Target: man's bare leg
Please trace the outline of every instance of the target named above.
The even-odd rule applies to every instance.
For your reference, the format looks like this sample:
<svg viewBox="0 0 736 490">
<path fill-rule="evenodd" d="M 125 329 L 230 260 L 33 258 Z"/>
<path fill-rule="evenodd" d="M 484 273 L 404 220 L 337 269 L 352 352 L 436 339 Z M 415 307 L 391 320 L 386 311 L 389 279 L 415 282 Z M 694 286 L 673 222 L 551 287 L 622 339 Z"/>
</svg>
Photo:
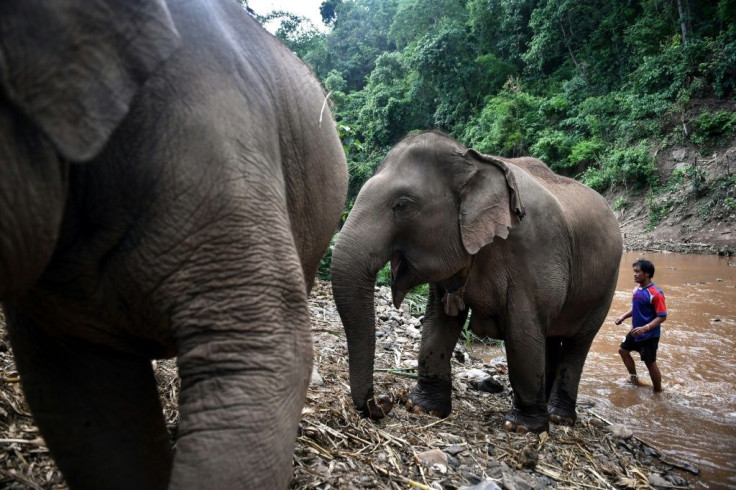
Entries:
<svg viewBox="0 0 736 490">
<path fill-rule="evenodd" d="M 629 351 L 619 347 L 619 353 L 626 368 L 630 375 L 630 382 L 636 385 L 640 385 L 636 371 L 635 362 L 631 356 Z"/>
<path fill-rule="evenodd" d="M 645 362 L 649 372 L 653 385 L 653 392 L 659 392 L 663 391 L 661 383 L 661 374 L 655 360 L 650 362 Z"/>
</svg>

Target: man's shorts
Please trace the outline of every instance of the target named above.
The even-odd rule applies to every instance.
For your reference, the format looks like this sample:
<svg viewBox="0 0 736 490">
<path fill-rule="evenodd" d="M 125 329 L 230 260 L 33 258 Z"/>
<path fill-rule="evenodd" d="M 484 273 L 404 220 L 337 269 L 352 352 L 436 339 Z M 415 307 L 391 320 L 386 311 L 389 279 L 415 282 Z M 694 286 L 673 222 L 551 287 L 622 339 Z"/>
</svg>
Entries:
<svg viewBox="0 0 736 490">
<path fill-rule="evenodd" d="M 644 363 L 656 361 L 656 355 L 659 341 L 659 337 L 653 337 L 640 341 L 635 341 L 635 337 L 630 334 L 627 334 L 624 340 L 620 345 L 621 348 L 628 351 L 636 351 L 640 353 L 641 359 Z"/>
</svg>

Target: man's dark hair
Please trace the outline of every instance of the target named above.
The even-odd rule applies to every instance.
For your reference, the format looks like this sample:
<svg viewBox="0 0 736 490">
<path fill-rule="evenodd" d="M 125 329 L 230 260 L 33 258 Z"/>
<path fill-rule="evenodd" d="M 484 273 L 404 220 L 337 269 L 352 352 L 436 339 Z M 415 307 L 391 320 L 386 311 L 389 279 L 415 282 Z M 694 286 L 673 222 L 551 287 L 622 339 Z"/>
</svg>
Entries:
<svg viewBox="0 0 736 490">
<path fill-rule="evenodd" d="M 655 268 L 652 262 L 642 259 L 640 259 L 632 264 L 632 267 L 639 267 L 641 271 L 648 274 L 650 278 L 654 278 Z"/>
</svg>

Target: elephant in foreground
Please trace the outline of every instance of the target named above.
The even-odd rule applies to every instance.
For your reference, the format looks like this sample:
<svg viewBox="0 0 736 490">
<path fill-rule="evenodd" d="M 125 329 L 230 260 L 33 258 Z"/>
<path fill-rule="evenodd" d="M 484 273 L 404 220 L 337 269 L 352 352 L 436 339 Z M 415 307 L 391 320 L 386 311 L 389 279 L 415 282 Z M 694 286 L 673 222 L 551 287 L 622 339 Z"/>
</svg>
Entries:
<svg viewBox="0 0 736 490">
<path fill-rule="evenodd" d="M 504 340 L 514 401 L 504 423 L 507 430 L 543 432 L 551 421 L 573 425 L 579 381 L 588 350 L 607 313 L 614 293 L 623 244 L 617 221 L 606 201 L 591 189 L 571 179 L 556 175 L 542 162 L 533 158 L 508 159 L 480 154 L 437 131 L 407 137 L 390 151 L 372 178 L 363 186 L 335 244 L 332 260 L 333 295 L 347 335 L 352 398 L 358 409 L 370 417 L 381 417 L 391 404 L 373 394 L 373 374 L 375 339 L 373 291 L 377 270 L 390 261 L 393 302 L 398 307 L 407 293 L 418 284 L 429 283 L 430 287 L 418 360 L 418 381 L 406 405 L 410 410 L 444 416 L 451 412 L 451 360 L 453 351 L 470 311 L 469 327 L 477 334 Z"/>
<path fill-rule="evenodd" d="M 21 0 L 0 2 L 0 294 L 24 392 L 41 433 L 71 488 L 179 489 L 287 488 L 291 473 L 292 454 L 311 369 L 312 349 L 307 299 L 321 257 L 339 221 L 348 185 L 345 157 L 321 87 L 306 66 L 232 0 L 171 2 L 144 0 Z M 163 417 L 150 360 L 175 356 L 181 378 L 180 421 L 173 451 Z"/>
</svg>

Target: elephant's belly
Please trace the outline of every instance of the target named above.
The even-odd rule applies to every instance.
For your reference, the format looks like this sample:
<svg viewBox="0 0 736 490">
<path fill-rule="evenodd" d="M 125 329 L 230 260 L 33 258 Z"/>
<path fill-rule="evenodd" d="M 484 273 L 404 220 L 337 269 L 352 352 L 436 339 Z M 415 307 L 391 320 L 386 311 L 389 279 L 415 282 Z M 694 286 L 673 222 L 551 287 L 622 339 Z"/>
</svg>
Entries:
<svg viewBox="0 0 736 490">
<path fill-rule="evenodd" d="M 481 337 L 488 337 L 496 339 L 503 339 L 503 335 L 497 323 L 494 319 L 487 317 L 475 312 L 472 312 L 469 325 L 471 330 L 477 335 Z"/>
</svg>

